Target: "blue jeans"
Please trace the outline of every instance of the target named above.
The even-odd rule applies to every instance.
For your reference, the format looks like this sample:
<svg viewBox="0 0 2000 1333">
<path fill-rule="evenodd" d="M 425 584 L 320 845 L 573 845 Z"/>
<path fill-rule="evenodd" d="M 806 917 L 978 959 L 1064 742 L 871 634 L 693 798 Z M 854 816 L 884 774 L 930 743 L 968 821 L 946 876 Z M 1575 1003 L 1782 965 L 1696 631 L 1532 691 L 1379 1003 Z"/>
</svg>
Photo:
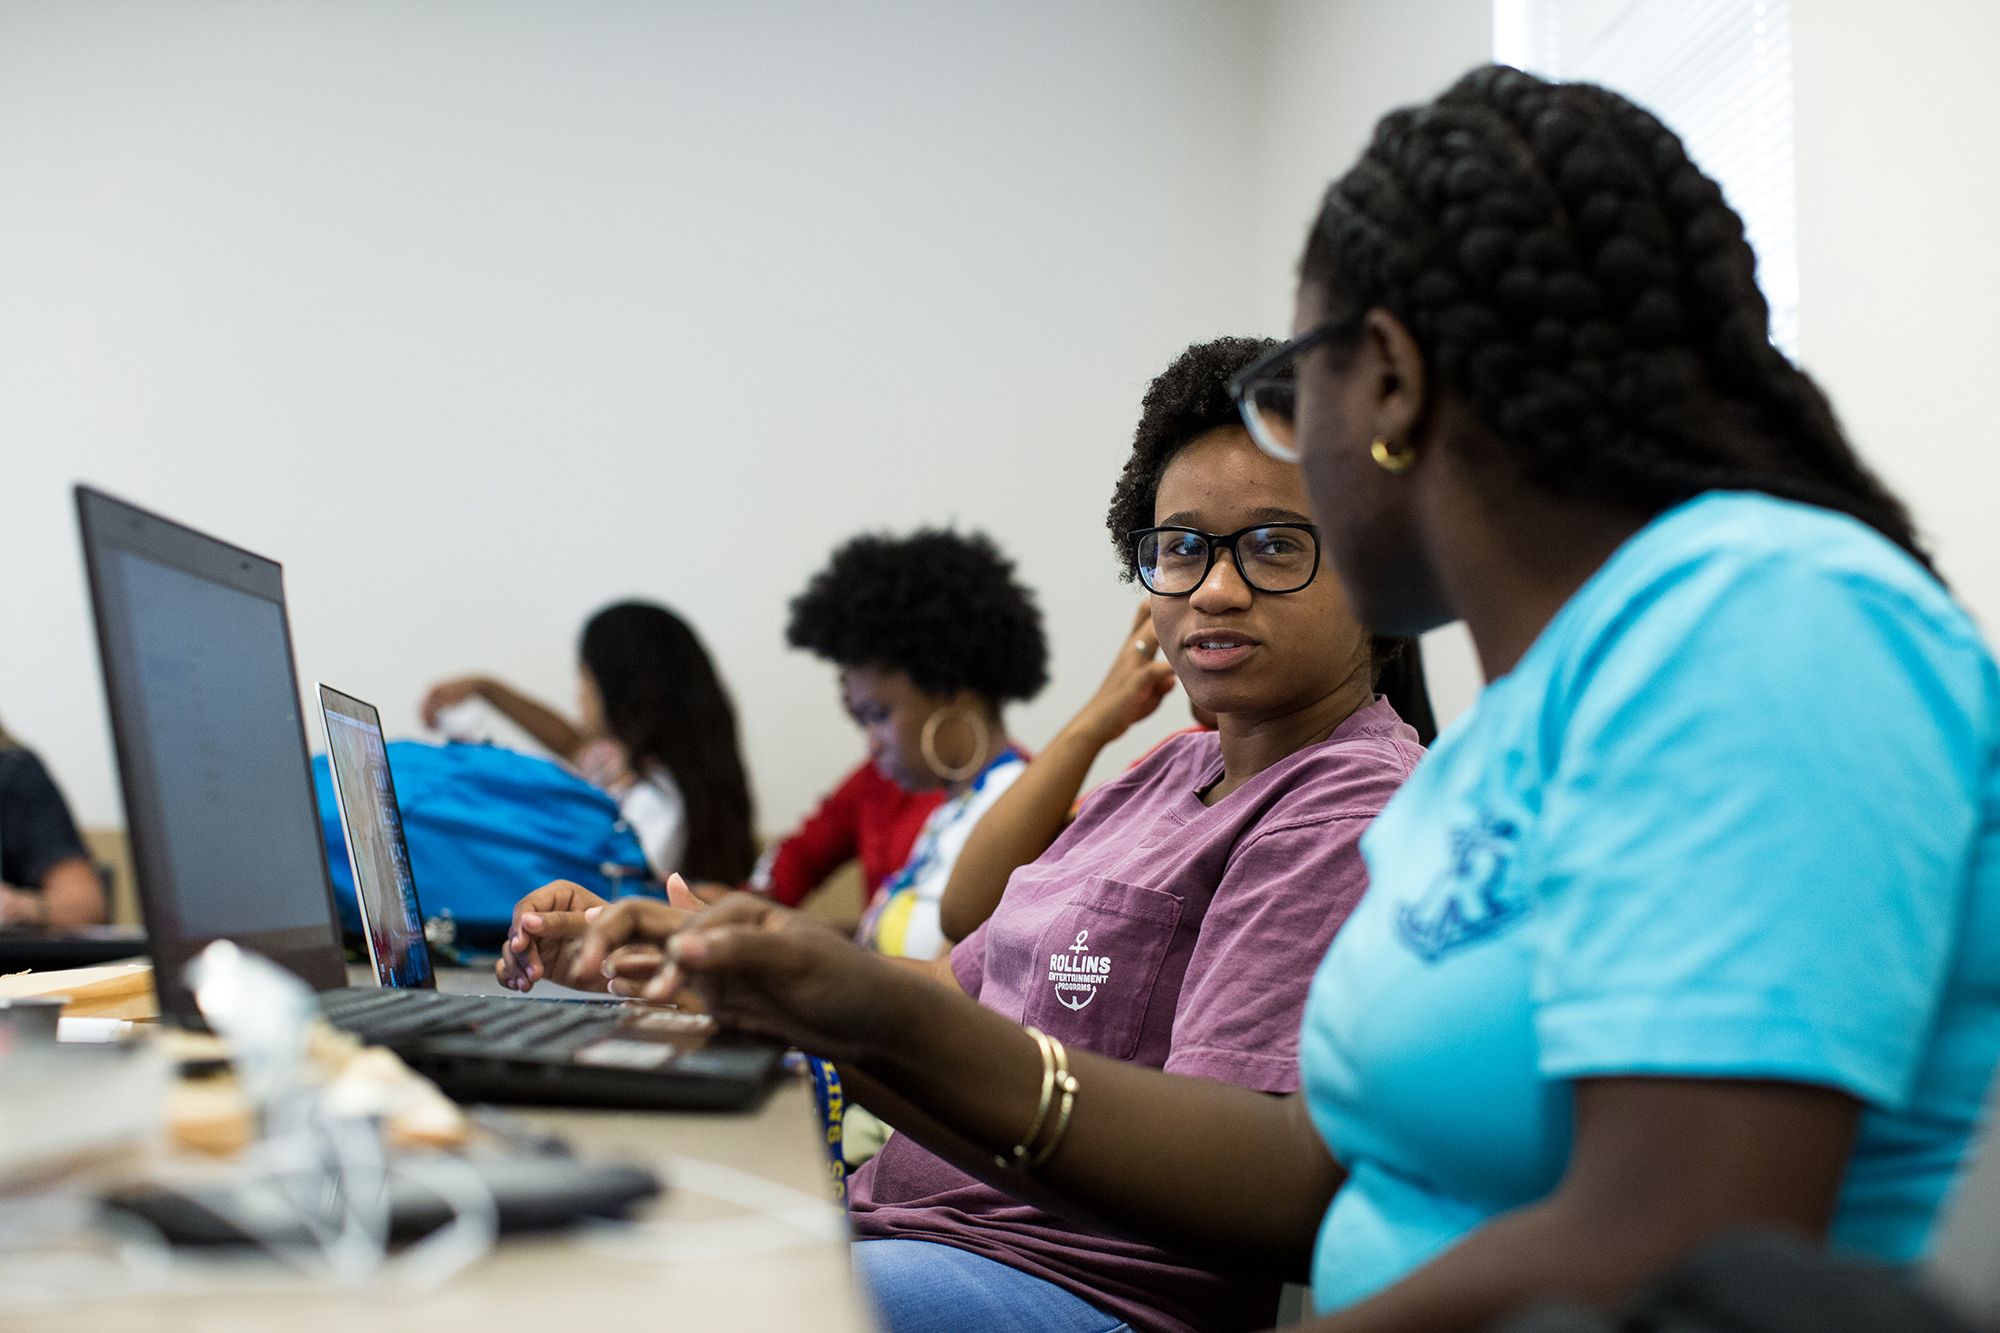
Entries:
<svg viewBox="0 0 2000 1333">
<path fill-rule="evenodd" d="M 1064 1288 L 991 1259 L 939 1243 L 902 1239 L 876 1239 L 856 1242 L 852 1247 L 856 1274 L 886 1333 L 1131 1333 L 1129 1325 L 1106 1314 Z"/>
</svg>

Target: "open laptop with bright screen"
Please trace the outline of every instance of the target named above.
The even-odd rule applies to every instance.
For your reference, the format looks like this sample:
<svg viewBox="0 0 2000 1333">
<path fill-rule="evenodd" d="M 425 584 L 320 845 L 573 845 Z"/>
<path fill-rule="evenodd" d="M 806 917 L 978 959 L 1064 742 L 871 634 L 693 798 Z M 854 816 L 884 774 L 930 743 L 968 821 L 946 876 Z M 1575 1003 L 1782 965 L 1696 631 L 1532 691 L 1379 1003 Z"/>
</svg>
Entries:
<svg viewBox="0 0 2000 1333">
<path fill-rule="evenodd" d="M 431 987 L 436 984 L 423 928 L 423 920 L 378 713 L 374 706 L 320 683 L 318 693 L 335 791 L 371 962 L 383 987 Z"/>
</svg>

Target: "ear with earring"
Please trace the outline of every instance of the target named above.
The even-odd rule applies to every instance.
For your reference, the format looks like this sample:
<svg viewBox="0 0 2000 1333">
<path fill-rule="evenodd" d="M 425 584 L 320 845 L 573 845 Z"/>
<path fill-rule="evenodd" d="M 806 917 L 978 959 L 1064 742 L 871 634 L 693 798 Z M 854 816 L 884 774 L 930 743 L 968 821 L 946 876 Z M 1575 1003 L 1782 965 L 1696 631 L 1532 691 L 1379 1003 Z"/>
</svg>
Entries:
<svg viewBox="0 0 2000 1333">
<path fill-rule="evenodd" d="M 1370 453 L 1373 460 L 1383 470 L 1392 474 L 1400 474 L 1409 470 L 1417 460 L 1416 450 L 1410 446 L 1398 451 L 1385 436 L 1377 436 L 1371 444 Z"/>
<path fill-rule="evenodd" d="M 966 781 L 978 774 L 983 767 L 991 736 L 985 721 L 975 709 L 960 705 L 947 705 L 932 712 L 925 720 L 920 736 L 920 750 L 926 764 L 934 774 L 948 785 Z M 960 765 L 952 766 L 944 763 L 937 748 L 937 735 L 949 715 L 962 715 L 969 720 L 977 735 L 968 759 Z"/>
</svg>

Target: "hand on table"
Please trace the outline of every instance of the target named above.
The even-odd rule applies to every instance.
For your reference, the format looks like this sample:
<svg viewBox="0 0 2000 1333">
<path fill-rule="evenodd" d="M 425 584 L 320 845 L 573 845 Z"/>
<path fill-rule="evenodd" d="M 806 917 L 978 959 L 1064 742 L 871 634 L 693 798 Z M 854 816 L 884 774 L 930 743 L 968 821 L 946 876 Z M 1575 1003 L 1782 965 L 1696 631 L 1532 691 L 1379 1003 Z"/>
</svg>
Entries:
<svg viewBox="0 0 2000 1333">
<path fill-rule="evenodd" d="M 557 881 L 528 894 L 516 905 L 513 922 L 495 969 L 497 979 L 509 988 L 526 991 L 541 979 L 572 987 L 628 996 L 637 995 L 642 984 L 656 974 L 664 961 L 658 944 L 641 937 L 586 965 L 579 962 L 579 949 L 589 925 L 611 904 L 607 899 L 570 881 Z M 676 873 L 667 880 L 668 905 L 652 899 L 626 899 L 631 903 L 646 903 L 670 913 L 689 914 L 705 910 L 708 904 Z"/>
<path fill-rule="evenodd" d="M 496 978 L 508 988 L 525 991 L 542 979 L 583 989 L 606 990 L 606 979 L 600 971 L 585 977 L 574 968 L 576 949 L 591 918 L 609 904 L 603 897 L 569 881 L 557 881 L 529 893 L 516 904 L 509 933 L 495 967 Z"/>
<path fill-rule="evenodd" d="M 704 881 L 685 886 L 688 892 L 704 906 L 713 905 L 738 890 L 735 886 L 718 882 Z M 669 898 L 673 900 L 673 880 L 680 877 L 674 875 L 669 882 Z"/>
<path fill-rule="evenodd" d="M 649 935 L 642 934 L 610 950 L 595 970 L 605 979 L 605 987 L 612 994 L 630 998 L 644 998 L 647 985 L 667 963 L 662 943 Z M 652 917 L 665 928 L 668 923 L 706 911 L 713 899 L 701 896 L 700 888 L 691 888 L 679 874 L 668 876 L 666 884 L 668 903 L 664 908 L 654 899 L 629 899 L 634 903 L 648 903 L 661 910 Z M 696 997 L 684 992 L 672 1003 L 681 1008 L 702 1008 Z"/>
<path fill-rule="evenodd" d="M 737 893 L 704 911 L 639 898 L 622 900 L 591 917 L 574 965 L 581 970 L 602 969 L 607 961 L 624 977 L 621 960 L 663 956 L 664 965 L 636 990 L 648 1002 L 704 1008 L 726 1025 L 766 1033 L 828 1058 L 858 1055 L 881 1041 L 891 1022 L 894 1007 L 881 1004 L 882 987 L 896 987 L 900 976 L 887 963 L 820 922 L 751 894 Z"/>
</svg>

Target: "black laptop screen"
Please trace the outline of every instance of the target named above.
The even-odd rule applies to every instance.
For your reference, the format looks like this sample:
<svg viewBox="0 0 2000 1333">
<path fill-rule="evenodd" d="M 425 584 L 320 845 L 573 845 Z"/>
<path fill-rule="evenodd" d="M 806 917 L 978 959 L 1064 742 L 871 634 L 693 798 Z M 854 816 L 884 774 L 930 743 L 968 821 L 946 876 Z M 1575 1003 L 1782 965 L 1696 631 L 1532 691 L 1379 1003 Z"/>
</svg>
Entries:
<svg viewBox="0 0 2000 1333">
<path fill-rule="evenodd" d="M 145 747 L 150 752 L 173 881 L 181 889 L 172 905 L 181 933 L 206 939 L 323 924 L 326 910 L 318 826 L 309 819 L 315 801 L 299 756 L 300 722 L 282 612 L 274 603 L 121 550 L 114 559 L 130 621 Z"/>
<path fill-rule="evenodd" d="M 345 984 L 345 976 L 306 749 L 280 570 L 275 563 L 80 486 L 78 500 L 121 780 L 162 1011 L 173 1020 L 196 1021 L 181 969 L 209 941 L 223 937 L 270 957 L 320 988 Z"/>
</svg>

